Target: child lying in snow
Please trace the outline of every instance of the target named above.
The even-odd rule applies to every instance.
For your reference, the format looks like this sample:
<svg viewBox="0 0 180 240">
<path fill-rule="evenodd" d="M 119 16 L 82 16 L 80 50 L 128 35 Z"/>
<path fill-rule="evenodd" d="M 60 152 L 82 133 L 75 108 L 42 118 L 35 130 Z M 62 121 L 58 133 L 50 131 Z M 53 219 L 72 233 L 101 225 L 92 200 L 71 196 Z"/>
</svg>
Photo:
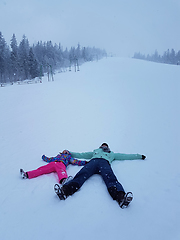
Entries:
<svg viewBox="0 0 180 240">
<path fill-rule="evenodd" d="M 60 152 L 56 157 L 51 157 L 49 158 L 44 155 L 41 158 L 49 164 L 42 166 L 35 170 L 25 172 L 23 169 L 20 169 L 20 173 L 23 179 L 25 179 L 29 178 L 29 179 L 37 177 L 44 174 L 48 174 L 54 172 L 55 172 L 58 174 L 59 182 L 60 184 L 68 178 L 67 172 L 66 171 L 66 167 L 70 164 L 74 165 L 83 166 L 88 162 L 86 161 L 81 161 L 71 157 L 71 155 L 69 151 L 68 150 L 64 150 L 61 154 Z"/>
</svg>

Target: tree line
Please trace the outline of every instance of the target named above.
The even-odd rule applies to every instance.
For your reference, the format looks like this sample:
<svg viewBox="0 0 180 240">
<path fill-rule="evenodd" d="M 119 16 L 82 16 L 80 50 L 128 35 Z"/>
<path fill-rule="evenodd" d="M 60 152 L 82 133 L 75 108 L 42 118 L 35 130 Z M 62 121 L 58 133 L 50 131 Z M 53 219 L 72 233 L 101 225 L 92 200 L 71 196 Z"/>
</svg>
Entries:
<svg viewBox="0 0 180 240">
<path fill-rule="evenodd" d="M 174 49 L 171 49 L 171 52 L 168 48 L 167 52 L 166 50 L 162 56 L 157 52 L 159 51 L 155 50 L 154 54 L 150 55 L 149 54 L 147 55 L 142 54 L 139 52 L 140 53 L 135 53 L 133 57 L 133 58 L 146 60 L 156 62 L 169 64 L 180 65 L 180 51 L 176 52 L 175 51 Z"/>
<path fill-rule="evenodd" d="M 17 39 L 14 33 L 10 42 L 10 47 L 6 42 L 1 32 L 0 33 L 0 83 L 5 83 L 21 81 L 28 79 L 33 79 L 37 77 L 41 78 L 44 74 L 49 72 L 53 73 L 58 69 L 62 71 L 73 66 L 77 66 L 77 67 L 85 62 L 90 61 L 98 60 L 106 56 L 106 51 L 98 48 L 92 47 L 81 47 L 79 43 L 76 47 L 71 47 L 68 51 L 67 47 L 64 51 L 60 43 L 58 44 L 54 44 L 50 41 L 44 42 L 40 41 L 30 46 L 29 42 L 26 36 L 24 34 L 21 41 L 18 46 Z"/>
</svg>

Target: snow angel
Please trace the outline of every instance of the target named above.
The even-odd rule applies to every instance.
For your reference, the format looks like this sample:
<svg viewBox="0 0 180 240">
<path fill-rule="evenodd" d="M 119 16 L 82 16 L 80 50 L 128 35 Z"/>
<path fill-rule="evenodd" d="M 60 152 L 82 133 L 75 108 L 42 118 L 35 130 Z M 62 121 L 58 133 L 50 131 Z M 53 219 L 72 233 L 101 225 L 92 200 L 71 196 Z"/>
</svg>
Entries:
<svg viewBox="0 0 180 240">
<path fill-rule="evenodd" d="M 68 196 L 72 195 L 81 188 L 85 181 L 89 178 L 94 174 L 100 174 L 103 179 L 106 185 L 108 191 L 112 198 L 118 202 L 121 208 L 127 207 L 132 200 L 133 196 L 131 192 L 126 193 L 122 185 L 118 181 L 110 165 L 114 160 L 124 160 L 143 159 L 147 158 L 143 155 L 137 154 L 129 154 L 115 153 L 111 151 L 107 143 L 103 143 L 100 147 L 92 152 L 88 152 L 80 153 L 70 152 L 72 157 L 75 157 L 81 159 L 91 159 L 75 176 L 73 179 L 66 183 L 60 187 L 57 183 L 54 187 L 56 193 L 61 200 L 65 200 Z"/>
<path fill-rule="evenodd" d="M 68 174 L 67 176 L 66 168 L 69 164 L 83 166 L 88 162 L 86 161 L 80 161 L 72 157 L 69 151 L 68 150 L 64 150 L 61 154 L 60 152 L 56 157 L 46 157 L 44 154 L 42 157 L 43 160 L 49 164 L 42 166 L 35 170 L 25 172 L 23 169 L 20 169 L 20 173 L 23 179 L 27 179 L 27 178 L 31 179 L 39 176 L 44 174 L 48 174 L 54 172 L 56 172 L 58 176 L 60 185 L 61 183 L 67 182 Z"/>
</svg>

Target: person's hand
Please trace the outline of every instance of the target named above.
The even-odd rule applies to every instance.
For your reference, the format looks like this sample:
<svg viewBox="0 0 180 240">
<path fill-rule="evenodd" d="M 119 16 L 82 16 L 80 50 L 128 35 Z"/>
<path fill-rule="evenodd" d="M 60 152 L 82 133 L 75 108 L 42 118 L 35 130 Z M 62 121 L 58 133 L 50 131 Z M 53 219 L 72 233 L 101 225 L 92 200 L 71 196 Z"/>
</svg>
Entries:
<svg viewBox="0 0 180 240">
<path fill-rule="evenodd" d="M 143 161 L 146 157 L 145 155 L 142 155 L 142 156 Z"/>
</svg>

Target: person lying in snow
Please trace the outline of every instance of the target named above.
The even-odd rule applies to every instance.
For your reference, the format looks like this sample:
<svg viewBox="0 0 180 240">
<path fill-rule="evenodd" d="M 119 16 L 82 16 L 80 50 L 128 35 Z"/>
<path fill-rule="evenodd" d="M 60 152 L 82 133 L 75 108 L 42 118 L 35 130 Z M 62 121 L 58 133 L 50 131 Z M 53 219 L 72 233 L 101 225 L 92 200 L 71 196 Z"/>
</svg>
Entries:
<svg viewBox="0 0 180 240">
<path fill-rule="evenodd" d="M 68 150 L 64 150 L 63 152 L 58 154 L 56 157 L 51 157 L 49 158 L 44 155 L 41 158 L 49 164 L 42 166 L 35 170 L 24 172 L 24 170 L 22 169 L 20 169 L 20 173 L 23 179 L 27 179 L 27 178 L 31 179 L 39 176 L 44 174 L 48 174 L 54 172 L 56 172 L 58 176 L 60 185 L 61 183 L 67 182 L 68 176 L 66 170 L 66 168 L 69 164 L 83 166 L 88 162 L 86 161 L 80 161 L 72 157 L 69 151 Z"/>
<path fill-rule="evenodd" d="M 86 180 L 94 174 L 98 174 L 101 175 L 107 187 L 107 189 L 112 198 L 117 201 L 121 208 L 127 207 L 132 200 L 132 195 L 131 191 L 126 194 L 124 189 L 122 185 L 118 181 L 110 165 L 114 160 L 124 160 L 143 159 L 147 158 L 143 155 L 137 154 L 129 154 L 115 153 L 111 151 L 107 143 L 103 143 L 100 147 L 92 152 L 88 152 L 80 153 L 70 152 L 72 157 L 83 159 L 91 159 L 75 176 L 72 180 L 60 187 L 57 183 L 54 187 L 56 193 L 61 200 L 65 200 L 68 196 L 72 195 L 79 190 Z"/>
</svg>

